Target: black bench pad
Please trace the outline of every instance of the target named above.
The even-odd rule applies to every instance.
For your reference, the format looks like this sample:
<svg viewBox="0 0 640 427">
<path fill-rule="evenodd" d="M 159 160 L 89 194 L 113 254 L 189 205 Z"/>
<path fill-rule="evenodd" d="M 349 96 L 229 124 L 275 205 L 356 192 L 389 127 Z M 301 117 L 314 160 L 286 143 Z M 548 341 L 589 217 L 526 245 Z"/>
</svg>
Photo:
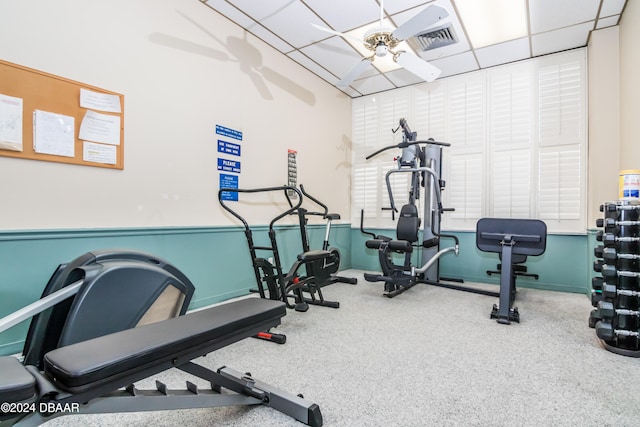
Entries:
<svg viewBox="0 0 640 427">
<path fill-rule="evenodd" d="M 412 252 L 413 248 L 411 242 L 404 240 L 387 240 L 376 239 L 372 240 L 368 240 L 364 243 L 366 247 L 372 249 L 380 249 L 384 244 L 390 251 L 401 252 Z"/>
<path fill-rule="evenodd" d="M 44 372 L 60 389 L 72 392 L 84 392 L 100 386 L 106 381 L 116 380 L 157 365 L 162 365 L 189 355 L 194 358 L 254 334 L 263 329 L 254 329 L 277 326 L 286 312 L 286 305 L 279 301 L 255 298 L 249 298 L 195 312 L 179 317 L 123 331 L 53 350 L 44 356 Z"/>
<path fill-rule="evenodd" d="M 0 357 L 0 402 L 11 402 L 13 403 L 27 401 L 33 399 L 36 394 L 36 384 L 35 379 L 15 357 L 8 356 Z"/>
</svg>

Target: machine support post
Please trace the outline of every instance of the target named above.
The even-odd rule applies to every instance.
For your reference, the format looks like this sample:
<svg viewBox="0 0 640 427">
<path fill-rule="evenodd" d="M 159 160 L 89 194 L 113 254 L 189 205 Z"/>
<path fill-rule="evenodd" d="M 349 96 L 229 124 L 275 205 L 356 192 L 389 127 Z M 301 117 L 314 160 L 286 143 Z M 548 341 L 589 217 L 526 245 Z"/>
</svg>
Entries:
<svg viewBox="0 0 640 427">
<path fill-rule="evenodd" d="M 501 251 L 503 269 L 500 280 L 499 311 L 497 321 L 503 324 L 510 324 L 510 317 L 512 293 L 512 250 L 516 242 L 512 239 L 510 235 L 505 235 L 504 239 L 500 243 L 502 246 L 502 253 Z"/>
</svg>

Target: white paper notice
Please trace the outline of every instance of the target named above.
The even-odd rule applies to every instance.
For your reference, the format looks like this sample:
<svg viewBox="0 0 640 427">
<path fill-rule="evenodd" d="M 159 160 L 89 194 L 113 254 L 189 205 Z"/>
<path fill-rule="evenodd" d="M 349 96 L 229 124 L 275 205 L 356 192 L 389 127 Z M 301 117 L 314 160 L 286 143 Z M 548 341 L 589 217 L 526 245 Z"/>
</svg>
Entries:
<svg viewBox="0 0 640 427">
<path fill-rule="evenodd" d="M 16 151 L 23 151 L 22 129 L 23 117 L 23 99 L 0 94 L 0 149 Z"/>
<path fill-rule="evenodd" d="M 108 145 L 100 144 L 84 141 L 83 146 L 83 160 L 89 162 L 101 163 L 106 164 L 116 164 L 117 147 L 113 145 Z"/>
<path fill-rule="evenodd" d="M 109 144 L 114 145 L 120 145 L 120 117 L 118 116 L 102 114 L 89 110 L 85 114 L 80 127 L 79 136 L 80 139 Z"/>
<path fill-rule="evenodd" d="M 37 153 L 57 155 L 61 156 L 74 157 L 74 146 L 75 142 L 74 129 L 74 117 L 38 110 L 34 110 L 34 149 Z"/>
<path fill-rule="evenodd" d="M 114 113 L 120 113 L 121 111 L 120 97 L 117 95 L 113 95 L 96 92 L 80 88 L 80 107 Z"/>
</svg>

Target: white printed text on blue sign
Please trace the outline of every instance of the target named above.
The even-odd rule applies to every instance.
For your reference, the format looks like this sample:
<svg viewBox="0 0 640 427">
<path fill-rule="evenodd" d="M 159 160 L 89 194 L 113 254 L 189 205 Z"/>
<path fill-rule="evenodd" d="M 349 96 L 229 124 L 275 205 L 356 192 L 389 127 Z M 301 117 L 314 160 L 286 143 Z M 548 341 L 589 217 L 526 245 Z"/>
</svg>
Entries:
<svg viewBox="0 0 640 427">
<path fill-rule="evenodd" d="M 240 131 L 229 128 L 219 125 L 216 124 L 216 134 L 232 138 L 241 141 L 243 137 L 242 132 Z"/>
<path fill-rule="evenodd" d="M 220 174 L 219 179 L 219 186 L 221 190 L 228 189 L 238 189 L 238 176 L 236 175 Z M 220 195 L 222 200 L 234 201 L 238 201 L 238 192 L 234 191 L 222 191 Z"/>
<path fill-rule="evenodd" d="M 223 140 L 218 140 L 218 152 L 222 153 L 236 156 L 240 156 L 241 154 L 241 146 L 238 144 L 231 143 Z"/>
<path fill-rule="evenodd" d="M 241 165 L 240 161 L 231 160 L 222 158 L 218 158 L 218 162 L 217 169 L 222 171 L 229 172 L 240 173 L 241 171 Z"/>
</svg>

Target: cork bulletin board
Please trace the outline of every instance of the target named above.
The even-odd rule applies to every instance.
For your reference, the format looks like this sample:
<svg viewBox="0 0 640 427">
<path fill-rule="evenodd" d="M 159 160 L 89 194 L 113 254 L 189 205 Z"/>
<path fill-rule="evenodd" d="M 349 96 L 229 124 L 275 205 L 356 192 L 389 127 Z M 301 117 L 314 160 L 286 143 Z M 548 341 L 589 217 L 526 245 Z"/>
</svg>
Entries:
<svg viewBox="0 0 640 427">
<path fill-rule="evenodd" d="M 0 60 L 0 156 L 65 163 L 79 165 L 124 170 L 124 96 L 120 94 L 15 64 Z"/>
</svg>

